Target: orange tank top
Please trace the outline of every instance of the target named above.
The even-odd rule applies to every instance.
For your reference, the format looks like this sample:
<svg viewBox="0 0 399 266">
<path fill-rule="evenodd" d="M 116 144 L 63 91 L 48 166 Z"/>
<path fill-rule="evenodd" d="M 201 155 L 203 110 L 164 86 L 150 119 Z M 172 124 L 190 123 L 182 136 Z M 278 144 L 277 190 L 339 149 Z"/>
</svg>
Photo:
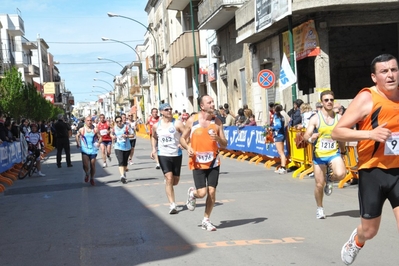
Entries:
<svg viewBox="0 0 399 266">
<path fill-rule="evenodd" d="M 399 102 L 395 102 L 385 98 L 378 93 L 375 87 L 365 88 L 360 91 L 368 91 L 371 93 L 373 101 L 373 106 L 371 112 L 367 115 L 363 121 L 358 122 L 358 130 L 371 130 L 386 122 L 387 122 L 386 128 L 390 129 L 393 135 L 384 143 L 376 142 L 372 140 L 363 140 L 358 142 L 358 169 L 364 169 L 377 167 L 384 169 L 399 168 L 399 120 L 398 116 L 399 106 Z"/>
<path fill-rule="evenodd" d="M 217 133 L 219 129 L 217 124 L 215 124 L 215 118 L 211 119 L 209 126 L 205 128 L 200 125 L 198 119 L 198 114 L 195 114 L 194 121 L 191 129 L 190 140 L 190 145 L 194 151 L 194 156 L 189 158 L 189 170 L 198 169 L 207 169 L 214 168 L 220 165 L 220 162 L 218 154 L 218 145 L 216 141 L 212 140 L 212 139 L 208 133 L 212 131 Z"/>
</svg>

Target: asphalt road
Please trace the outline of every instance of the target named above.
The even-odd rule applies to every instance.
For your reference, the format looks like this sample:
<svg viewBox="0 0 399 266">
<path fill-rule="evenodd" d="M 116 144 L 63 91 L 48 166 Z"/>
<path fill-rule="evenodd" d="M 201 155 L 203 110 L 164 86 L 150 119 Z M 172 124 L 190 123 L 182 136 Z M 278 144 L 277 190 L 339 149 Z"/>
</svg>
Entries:
<svg viewBox="0 0 399 266">
<path fill-rule="evenodd" d="M 101 168 L 102 160 L 97 161 L 96 186 L 84 183 L 80 152 L 76 149 L 72 138 L 72 168 L 67 168 L 63 157 L 63 168 L 57 169 L 55 161 L 55 151 L 51 152 L 42 167 L 46 177 L 28 177 L 23 180 L 17 180 L 0 195 L 0 265 L 105 265 L 276 265 L 343 265 L 340 256 L 341 247 L 359 222 L 357 191 L 357 185 L 338 190 L 336 183 L 332 195 L 324 198 L 324 206 L 327 219 L 316 220 L 316 204 L 313 196 L 314 180 L 308 177 L 301 180 L 292 178 L 290 174 L 278 175 L 261 164 L 256 165 L 227 158 L 222 159 L 221 173 L 217 193 L 217 202 L 210 219 L 218 230 L 214 232 L 203 231 L 200 226 L 204 210 L 204 200 L 197 200 L 197 209 L 191 213 L 185 206 L 187 189 L 193 185 L 192 174 L 187 167 L 187 158 L 183 159 L 181 182 L 175 187 L 176 199 L 180 210 L 178 214 L 170 215 L 161 171 L 155 169 L 155 163 L 150 158 L 150 144 L 148 139 L 138 138 L 133 164 L 128 173 L 128 184 L 120 183 L 116 157 L 112 155 L 113 160 L 107 168 Z M 396 224 L 390 205 L 385 204 L 379 235 L 366 244 L 353 265 L 397 265 L 398 236 Z"/>
</svg>

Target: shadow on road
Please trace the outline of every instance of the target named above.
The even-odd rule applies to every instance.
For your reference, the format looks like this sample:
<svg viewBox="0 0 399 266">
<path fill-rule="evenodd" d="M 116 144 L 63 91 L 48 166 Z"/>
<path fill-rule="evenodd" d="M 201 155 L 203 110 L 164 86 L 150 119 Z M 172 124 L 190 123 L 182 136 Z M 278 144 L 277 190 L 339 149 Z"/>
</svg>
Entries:
<svg viewBox="0 0 399 266">
<path fill-rule="evenodd" d="M 256 224 L 262 222 L 263 222 L 269 218 L 261 217 L 259 218 L 247 219 L 233 220 L 221 221 L 218 227 L 217 225 L 218 230 L 219 229 L 233 227 L 239 226 L 247 224 Z"/>
</svg>

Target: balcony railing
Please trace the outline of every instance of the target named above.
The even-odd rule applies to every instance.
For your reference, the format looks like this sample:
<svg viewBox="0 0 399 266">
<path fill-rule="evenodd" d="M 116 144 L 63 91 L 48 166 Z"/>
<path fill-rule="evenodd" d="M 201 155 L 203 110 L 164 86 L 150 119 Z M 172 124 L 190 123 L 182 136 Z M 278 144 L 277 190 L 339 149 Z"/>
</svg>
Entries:
<svg viewBox="0 0 399 266">
<path fill-rule="evenodd" d="M 194 64 L 194 53 L 193 36 L 191 30 L 182 34 L 171 44 L 170 49 L 170 53 L 169 57 L 171 66 L 177 68 L 185 68 L 190 66 Z M 199 38 L 199 32 L 198 30 L 194 32 L 195 36 L 196 54 L 197 58 L 201 57 L 201 52 Z"/>
<path fill-rule="evenodd" d="M 235 11 L 239 9 L 244 3 L 249 0 L 204 0 L 199 4 L 198 11 L 198 15 L 199 29 L 213 29 L 217 30 L 228 22 L 235 17 Z"/>
</svg>

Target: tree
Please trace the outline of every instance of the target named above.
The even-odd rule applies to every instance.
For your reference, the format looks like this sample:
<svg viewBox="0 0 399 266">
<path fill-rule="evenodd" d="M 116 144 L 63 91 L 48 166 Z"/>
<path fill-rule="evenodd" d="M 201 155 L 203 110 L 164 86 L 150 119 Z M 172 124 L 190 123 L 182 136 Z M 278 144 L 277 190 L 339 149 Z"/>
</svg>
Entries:
<svg viewBox="0 0 399 266">
<path fill-rule="evenodd" d="M 21 77 L 21 73 L 18 72 L 17 68 L 13 67 L 10 71 L 6 71 L 4 74 L 4 78 L 0 80 L 0 108 L 5 115 L 12 117 L 19 118 L 21 110 L 26 103 L 26 99 L 23 99 L 21 94 L 25 86 L 23 81 Z"/>
</svg>

